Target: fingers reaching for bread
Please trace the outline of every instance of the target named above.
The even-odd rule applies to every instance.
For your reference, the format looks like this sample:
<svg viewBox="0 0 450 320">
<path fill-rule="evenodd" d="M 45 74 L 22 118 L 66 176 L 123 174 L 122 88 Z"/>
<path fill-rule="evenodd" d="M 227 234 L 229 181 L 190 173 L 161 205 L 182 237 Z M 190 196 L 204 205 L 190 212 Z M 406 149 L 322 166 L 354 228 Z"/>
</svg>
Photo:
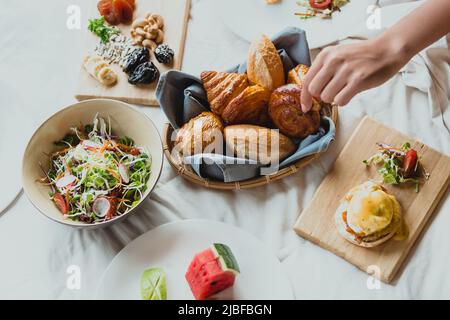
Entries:
<svg viewBox="0 0 450 320">
<path fill-rule="evenodd" d="M 287 83 L 290 84 L 295 84 L 300 85 L 303 89 L 303 82 L 304 78 L 309 70 L 309 67 L 305 65 L 301 64 L 300 64 L 293 69 L 289 71 Z"/>
<path fill-rule="evenodd" d="M 320 126 L 320 105 L 316 101 L 312 108 L 308 113 L 303 113 L 301 105 L 301 86 L 296 84 L 288 84 L 281 87 L 272 92 L 269 103 L 269 114 L 276 127 L 283 133 L 289 137 L 302 139 L 316 132 Z"/>
</svg>

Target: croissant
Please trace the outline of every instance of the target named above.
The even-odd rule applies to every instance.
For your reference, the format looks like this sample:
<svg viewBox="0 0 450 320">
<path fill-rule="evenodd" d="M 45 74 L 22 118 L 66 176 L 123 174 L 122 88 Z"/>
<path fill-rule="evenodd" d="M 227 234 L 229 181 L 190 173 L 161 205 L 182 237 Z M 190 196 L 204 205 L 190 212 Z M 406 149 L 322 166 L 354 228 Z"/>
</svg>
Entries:
<svg viewBox="0 0 450 320">
<path fill-rule="evenodd" d="M 223 111 L 230 102 L 244 91 L 248 86 L 247 76 L 244 74 L 230 73 L 210 71 L 204 71 L 200 76 L 207 94 L 207 98 L 211 109 L 217 115 L 221 116 Z"/>
<path fill-rule="evenodd" d="M 225 107 L 222 113 L 222 119 L 228 124 L 240 124 L 244 123 L 251 124 L 263 125 L 267 123 L 269 119 L 268 112 L 268 104 L 270 97 L 270 91 L 258 85 L 254 85 L 246 88 Z"/>
<path fill-rule="evenodd" d="M 303 84 L 303 80 L 305 76 L 309 70 L 309 67 L 305 65 L 301 64 L 299 64 L 293 69 L 288 73 L 288 83 L 291 84 L 296 84 L 301 86 L 302 88 Z"/>
<path fill-rule="evenodd" d="M 269 103 L 269 114 L 276 127 L 284 134 L 293 138 L 304 138 L 314 133 L 319 129 L 320 123 L 320 104 L 316 101 L 313 102 L 313 107 L 309 112 L 305 113 L 302 111 L 300 98 L 302 89 L 300 85 L 294 84 L 288 84 L 279 88 L 272 92 Z"/>
<path fill-rule="evenodd" d="M 223 137 L 222 133 L 224 128 L 221 119 L 216 115 L 211 112 L 202 112 L 201 114 L 193 118 L 182 127 L 177 133 L 175 141 L 178 150 L 185 156 L 191 155 L 204 152 L 206 147 L 210 148 L 210 152 L 214 149 L 220 149 L 223 145 Z"/>
</svg>

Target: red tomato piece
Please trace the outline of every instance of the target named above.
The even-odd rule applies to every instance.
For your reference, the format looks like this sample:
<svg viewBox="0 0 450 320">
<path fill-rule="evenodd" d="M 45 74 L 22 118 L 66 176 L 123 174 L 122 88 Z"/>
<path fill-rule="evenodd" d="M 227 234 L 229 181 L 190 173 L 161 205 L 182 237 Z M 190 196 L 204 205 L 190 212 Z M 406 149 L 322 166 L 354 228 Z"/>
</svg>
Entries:
<svg viewBox="0 0 450 320">
<path fill-rule="evenodd" d="M 315 0 L 309 0 L 309 3 L 311 7 L 316 9 L 323 10 L 324 10 L 330 7 L 331 1 L 332 0 L 325 0 L 321 1 Z"/>
<path fill-rule="evenodd" d="M 403 161 L 403 165 L 404 177 L 407 178 L 411 176 L 415 171 L 416 165 L 418 160 L 418 156 L 416 151 L 414 149 L 410 149 L 406 154 L 404 159 Z"/>
<path fill-rule="evenodd" d="M 68 210 L 68 207 L 64 197 L 59 193 L 55 193 L 53 197 L 53 200 L 58 209 L 64 214 L 67 214 Z"/>
</svg>

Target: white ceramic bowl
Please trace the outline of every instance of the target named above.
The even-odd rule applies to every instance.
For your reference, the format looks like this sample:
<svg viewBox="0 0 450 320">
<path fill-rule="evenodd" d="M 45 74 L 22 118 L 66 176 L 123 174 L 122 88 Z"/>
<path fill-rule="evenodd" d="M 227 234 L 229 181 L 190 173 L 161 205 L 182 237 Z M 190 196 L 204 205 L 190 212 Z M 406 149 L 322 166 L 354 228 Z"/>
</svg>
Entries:
<svg viewBox="0 0 450 320">
<path fill-rule="evenodd" d="M 29 141 L 24 154 L 22 168 L 22 181 L 25 193 L 34 206 L 47 217 L 57 222 L 74 227 L 85 228 L 96 228 L 114 224 L 132 214 L 149 195 L 159 179 L 163 164 L 163 150 L 160 136 L 153 122 L 145 115 L 136 109 L 123 102 L 105 99 L 95 99 L 76 103 L 65 108 L 53 115 L 40 126 Z M 59 149 L 53 143 L 62 138 L 69 132 L 70 128 L 91 123 L 97 113 L 105 119 L 110 118 L 112 129 L 116 135 L 125 135 L 133 139 L 137 146 L 145 147 L 149 152 L 152 158 L 151 175 L 147 183 L 147 189 L 140 203 L 126 214 L 117 217 L 111 220 L 95 224 L 89 224 L 65 219 L 49 197 L 50 188 L 36 181 L 44 176 L 39 164 L 40 162 L 45 171 L 49 168 L 50 162 L 48 155 Z"/>
</svg>

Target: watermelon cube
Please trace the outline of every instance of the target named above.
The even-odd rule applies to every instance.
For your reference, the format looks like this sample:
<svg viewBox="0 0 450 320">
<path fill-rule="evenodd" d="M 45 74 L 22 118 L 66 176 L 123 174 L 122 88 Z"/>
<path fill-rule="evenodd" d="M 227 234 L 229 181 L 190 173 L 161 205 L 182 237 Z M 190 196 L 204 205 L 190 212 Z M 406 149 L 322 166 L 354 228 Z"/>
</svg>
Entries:
<svg viewBox="0 0 450 320">
<path fill-rule="evenodd" d="M 209 248 L 195 255 L 185 275 L 187 281 L 196 300 L 203 300 L 234 285 L 234 283 L 236 276 L 240 271 L 236 260 L 230 248 L 223 244 L 219 244 L 215 243 Z"/>
</svg>

